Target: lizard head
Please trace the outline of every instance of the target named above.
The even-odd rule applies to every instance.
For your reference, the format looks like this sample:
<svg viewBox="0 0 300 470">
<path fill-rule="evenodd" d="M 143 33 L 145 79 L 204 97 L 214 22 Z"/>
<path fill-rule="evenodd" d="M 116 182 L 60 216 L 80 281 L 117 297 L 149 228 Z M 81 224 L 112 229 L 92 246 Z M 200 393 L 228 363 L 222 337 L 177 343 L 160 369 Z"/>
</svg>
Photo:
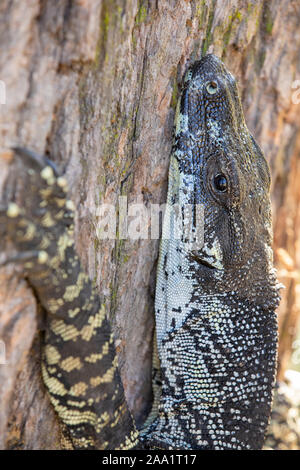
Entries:
<svg viewBox="0 0 300 470">
<path fill-rule="evenodd" d="M 210 54 L 193 64 L 186 74 L 181 97 L 177 109 L 173 166 L 178 170 L 177 188 L 174 192 L 174 200 L 182 204 L 198 205 L 203 208 L 203 218 L 199 221 L 192 221 L 195 225 L 202 222 L 203 242 L 201 247 L 189 250 L 190 267 L 202 290 L 218 292 L 233 291 L 268 308 L 273 308 L 278 302 L 278 289 L 274 272 L 271 246 L 272 242 L 271 208 L 270 199 L 270 171 L 264 155 L 247 128 L 235 79 L 216 56 Z"/>
</svg>

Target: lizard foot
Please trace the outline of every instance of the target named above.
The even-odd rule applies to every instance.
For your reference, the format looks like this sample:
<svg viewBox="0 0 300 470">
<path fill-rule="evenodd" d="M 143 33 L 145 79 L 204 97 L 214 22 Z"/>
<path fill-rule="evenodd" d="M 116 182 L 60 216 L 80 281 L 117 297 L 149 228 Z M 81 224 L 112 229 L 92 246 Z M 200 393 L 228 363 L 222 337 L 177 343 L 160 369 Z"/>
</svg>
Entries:
<svg viewBox="0 0 300 470">
<path fill-rule="evenodd" d="M 13 175 L 16 179 L 11 187 L 15 187 L 11 202 L 2 205 L 0 212 L 1 251 L 5 251 L 3 247 L 5 240 L 12 242 L 17 252 L 16 254 L 9 254 L 1 261 L 0 265 L 5 265 L 11 262 L 24 264 L 24 268 L 35 269 L 40 265 L 47 263 L 49 257 L 57 255 L 57 242 L 63 234 L 72 232 L 74 209 L 74 205 L 67 197 L 67 181 L 59 172 L 56 166 L 52 161 L 25 148 L 14 148 L 16 171 Z"/>
</svg>

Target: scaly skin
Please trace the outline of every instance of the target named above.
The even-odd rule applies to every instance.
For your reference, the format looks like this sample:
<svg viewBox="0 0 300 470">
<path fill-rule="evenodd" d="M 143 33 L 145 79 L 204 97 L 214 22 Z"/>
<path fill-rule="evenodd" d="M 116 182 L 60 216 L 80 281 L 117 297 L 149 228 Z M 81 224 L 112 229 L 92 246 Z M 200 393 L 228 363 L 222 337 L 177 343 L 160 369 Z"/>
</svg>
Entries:
<svg viewBox="0 0 300 470">
<path fill-rule="evenodd" d="M 126 449 L 138 447 L 176 449 L 261 449 L 270 413 L 276 361 L 277 331 L 275 311 L 279 297 L 272 262 L 269 188 L 270 182 L 269 170 L 261 151 L 246 127 L 234 79 L 215 56 L 209 55 L 192 66 L 187 74 L 177 112 L 175 142 L 170 165 L 168 199 L 168 209 L 165 217 L 158 269 L 155 305 L 158 355 L 155 359 L 155 404 L 145 430 L 139 438 L 124 398 L 110 326 L 105 313 L 105 305 L 98 296 L 96 289 L 83 271 L 74 246 L 73 233 L 73 214 L 66 196 L 65 180 L 55 173 L 49 161 L 20 149 L 15 152 L 24 158 L 29 166 L 27 198 L 19 206 L 12 203 L 2 213 L 1 218 L 5 225 L 6 236 L 13 241 L 18 253 L 14 260 L 22 263 L 27 277 L 48 314 L 44 348 L 42 372 L 54 408 L 65 425 L 75 448 Z M 176 205 L 180 210 L 190 205 L 193 209 L 183 222 L 197 229 L 196 206 L 204 210 L 203 230 L 203 245 L 187 242 L 186 232 L 179 225 L 179 238 L 176 233 L 178 222 L 174 209 Z"/>
<path fill-rule="evenodd" d="M 275 311 L 279 298 L 277 285 L 272 264 L 270 199 L 269 194 L 270 178 L 268 166 L 260 149 L 247 129 L 235 80 L 216 56 L 209 55 L 193 65 L 187 73 L 177 111 L 174 149 L 171 157 L 168 194 L 168 210 L 165 217 L 157 275 L 155 310 L 158 353 L 160 360 L 160 371 L 161 391 L 156 385 L 157 394 L 152 415 L 153 422 L 143 433 L 148 446 L 172 449 L 260 449 L 263 444 L 265 430 L 269 419 L 275 375 L 277 342 L 277 327 Z M 176 204 L 178 208 L 198 205 L 203 211 L 202 221 L 197 219 L 197 211 L 192 210 L 189 222 L 192 228 L 202 222 L 204 238 L 202 245 L 191 246 L 186 242 L 184 230 L 179 231 L 180 237 L 176 239 Z M 217 183 L 221 175 L 225 180 L 225 186 L 218 190 Z"/>
</svg>

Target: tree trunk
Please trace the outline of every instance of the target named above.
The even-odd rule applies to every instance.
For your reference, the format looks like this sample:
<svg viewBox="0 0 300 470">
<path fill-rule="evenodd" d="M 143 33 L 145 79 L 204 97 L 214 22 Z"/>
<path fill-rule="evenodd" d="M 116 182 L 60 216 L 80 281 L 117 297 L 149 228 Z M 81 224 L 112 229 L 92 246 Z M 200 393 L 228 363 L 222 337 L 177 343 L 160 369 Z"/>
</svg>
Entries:
<svg viewBox="0 0 300 470">
<path fill-rule="evenodd" d="M 104 295 L 114 328 L 122 376 L 128 402 L 138 423 L 142 422 L 151 402 L 151 357 L 154 320 L 153 306 L 158 240 L 99 239 L 97 212 L 103 202 L 118 208 L 119 196 L 127 196 L 127 203 L 165 203 L 168 165 L 172 141 L 172 126 L 179 85 L 187 65 L 207 52 L 215 52 L 238 79 L 248 126 L 262 147 L 270 163 L 273 178 L 272 195 L 275 236 L 275 258 L 280 278 L 286 287 L 279 311 L 281 333 L 280 360 L 281 371 L 286 367 L 298 317 L 296 271 L 300 264 L 300 246 L 296 239 L 300 224 L 298 205 L 300 200 L 300 133 L 300 96 L 295 87 L 300 77 L 300 6 L 296 0 L 249 1 L 243 0 L 108 0 L 30 0 L 26 2 L 2 0 L 0 7 L 0 78 L 6 89 L 6 103 L 0 105 L 0 133 L 1 137 L 0 178 L 2 186 L 12 169 L 10 147 L 17 144 L 50 156 L 66 174 L 71 190 L 70 196 L 77 208 L 76 229 L 77 248 L 89 275 L 97 280 L 100 294 Z M 5 349 L 6 364 L 0 365 L 0 448 L 19 448 L 23 449 L 60 448 L 58 423 L 41 380 L 39 360 L 41 319 L 34 295 L 17 268 L 10 265 L 0 270 L 0 340 Z M 117 217 L 116 234 L 121 233 Z"/>
</svg>

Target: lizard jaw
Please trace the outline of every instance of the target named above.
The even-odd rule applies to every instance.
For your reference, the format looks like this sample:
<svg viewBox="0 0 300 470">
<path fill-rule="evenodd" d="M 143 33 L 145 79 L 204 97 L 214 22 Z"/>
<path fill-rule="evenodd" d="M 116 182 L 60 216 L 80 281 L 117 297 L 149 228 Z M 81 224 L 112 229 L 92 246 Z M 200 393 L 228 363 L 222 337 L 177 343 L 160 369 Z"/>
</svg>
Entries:
<svg viewBox="0 0 300 470">
<path fill-rule="evenodd" d="M 210 263 L 206 261 L 203 259 L 197 259 L 198 263 L 202 266 L 213 270 L 219 269 L 217 268 Z"/>
</svg>

